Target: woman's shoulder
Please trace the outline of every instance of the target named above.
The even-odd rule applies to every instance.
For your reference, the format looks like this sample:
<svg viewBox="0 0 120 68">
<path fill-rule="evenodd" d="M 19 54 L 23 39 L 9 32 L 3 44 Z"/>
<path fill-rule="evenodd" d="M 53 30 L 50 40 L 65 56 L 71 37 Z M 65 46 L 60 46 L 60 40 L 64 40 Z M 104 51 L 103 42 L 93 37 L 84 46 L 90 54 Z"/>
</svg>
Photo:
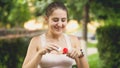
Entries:
<svg viewBox="0 0 120 68">
<path fill-rule="evenodd" d="M 37 35 L 37 36 L 32 37 L 30 41 L 30 45 L 31 44 L 35 46 L 40 46 L 41 44 L 41 35 Z"/>
<path fill-rule="evenodd" d="M 71 43 L 73 47 L 77 47 L 79 45 L 77 45 L 79 42 L 79 40 L 77 36 L 73 35 L 68 35 L 70 39 Z"/>
<path fill-rule="evenodd" d="M 78 40 L 78 37 L 74 35 L 67 35 L 71 38 L 70 39 L 74 41 L 74 40 Z"/>
<path fill-rule="evenodd" d="M 35 36 L 31 38 L 31 42 L 32 41 L 36 42 L 40 40 L 40 36 Z"/>
<path fill-rule="evenodd" d="M 40 41 L 41 37 L 45 34 L 39 34 L 41 35 L 33 36 L 31 40 L 32 41 L 37 41 L 35 42 Z"/>
<path fill-rule="evenodd" d="M 80 46 L 83 50 L 85 47 L 86 42 L 83 40 L 83 38 L 73 35 L 69 35 L 70 37 L 71 42 L 74 47 Z"/>
</svg>

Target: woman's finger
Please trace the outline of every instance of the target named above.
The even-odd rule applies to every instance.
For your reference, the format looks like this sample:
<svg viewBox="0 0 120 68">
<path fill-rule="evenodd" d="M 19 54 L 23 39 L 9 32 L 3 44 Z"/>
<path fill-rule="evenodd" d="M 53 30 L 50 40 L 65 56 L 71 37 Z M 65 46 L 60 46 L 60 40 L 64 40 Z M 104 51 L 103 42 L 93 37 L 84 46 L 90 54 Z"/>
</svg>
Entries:
<svg viewBox="0 0 120 68">
<path fill-rule="evenodd" d="M 57 45 L 53 43 L 48 43 L 50 44 L 47 44 L 45 48 L 47 54 L 48 53 L 49 53 L 53 50 L 58 51 L 58 49 L 59 49 Z"/>
<path fill-rule="evenodd" d="M 54 50 L 59 51 L 59 47 L 60 48 L 57 44 L 53 43 L 50 43 L 50 47 Z"/>
<path fill-rule="evenodd" d="M 80 56 L 80 51 L 77 49 L 73 49 L 70 51 L 69 52 L 67 55 L 68 56 L 74 59 L 75 59 L 75 58 Z"/>
<path fill-rule="evenodd" d="M 77 50 L 73 49 L 70 55 L 71 55 L 72 59 L 73 58 L 77 57 L 77 53 L 78 55 Z"/>
</svg>

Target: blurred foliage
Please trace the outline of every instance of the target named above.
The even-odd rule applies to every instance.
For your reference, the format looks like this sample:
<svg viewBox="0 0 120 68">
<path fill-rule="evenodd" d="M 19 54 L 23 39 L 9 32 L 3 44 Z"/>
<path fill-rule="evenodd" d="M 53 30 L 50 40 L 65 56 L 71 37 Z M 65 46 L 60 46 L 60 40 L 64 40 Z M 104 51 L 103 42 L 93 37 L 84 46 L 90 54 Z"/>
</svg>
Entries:
<svg viewBox="0 0 120 68">
<path fill-rule="evenodd" d="M 68 15 L 69 19 L 73 19 L 80 20 L 82 17 L 83 8 L 85 4 L 86 4 L 88 0 L 73 0 L 75 1 L 71 0 L 35 0 L 34 2 L 35 8 L 36 6 L 36 10 L 35 14 L 36 16 L 44 14 L 45 10 L 45 9 L 48 5 L 49 4 L 54 1 L 59 1 L 64 3 L 68 10 L 69 16 Z"/>
<path fill-rule="evenodd" d="M 3 25 L 10 24 L 11 27 L 13 27 L 17 25 L 20 26 L 20 24 L 24 24 L 23 23 L 31 18 L 31 15 L 34 16 L 35 18 L 39 16 L 44 14 L 45 13 L 45 9 L 48 4 L 54 1 L 60 1 L 64 3 L 68 8 L 69 14 L 69 18 L 71 19 L 75 19 L 80 20 L 82 17 L 82 8 L 84 5 L 88 0 L 73 0 L 75 1 L 69 0 L 28 0 L 30 1 L 24 0 L 0 0 L 0 22 L 4 23 L 3 24 Z M 32 12 L 30 12 L 31 7 L 32 8 L 35 8 L 33 12 Z M 33 13 L 33 15 L 31 14 Z"/>
<path fill-rule="evenodd" d="M 106 25 L 108 26 L 103 26 L 98 28 L 97 30 L 97 34 L 98 42 L 97 46 L 100 57 L 100 58 L 103 62 L 104 66 L 103 64 L 102 68 L 120 68 L 120 58 L 119 60 L 120 56 L 120 26 L 116 25 L 108 25 L 110 26 Z"/>
<path fill-rule="evenodd" d="M 120 20 L 120 6 L 119 8 L 120 4 L 120 0 L 114 0 L 116 1 L 112 0 L 91 0 L 90 5 L 91 6 L 90 9 L 90 13 L 94 15 L 91 16 L 95 18 L 93 19 L 105 20 L 106 23 L 104 24 L 119 24 Z"/>
<path fill-rule="evenodd" d="M 4 29 L 0 29 L 0 68 L 21 68 L 21 67 L 23 63 L 24 58 L 25 58 L 29 43 L 32 37 L 41 35 L 41 34 L 45 32 L 47 30 L 38 30 L 32 31 L 21 29 L 7 29 L 9 30 Z"/>
<path fill-rule="evenodd" d="M 5 68 L 21 68 L 23 61 L 24 60 L 27 49 L 29 43 L 29 39 L 31 38 L 25 38 L 21 37 L 23 38 L 9 39 L 0 39 L 0 67 Z"/>
<path fill-rule="evenodd" d="M 115 24 L 119 24 L 120 18 L 120 9 L 119 4 L 120 6 L 120 0 L 115 0 L 117 1 L 111 0 L 73 0 L 75 1 L 71 0 L 0 0 L 0 23 L 2 23 L 3 25 L 10 24 L 11 27 L 13 27 L 17 25 L 18 26 L 22 25 L 23 27 L 23 23 L 32 18 L 36 18 L 41 15 L 44 15 L 45 11 L 45 10 L 48 5 L 49 4 L 54 1 L 60 1 L 62 2 L 67 6 L 69 15 L 69 19 L 75 19 L 79 21 L 82 19 L 83 19 L 83 14 L 85 11 L 83 9 L 86 3 L 88 2 L 90 5 L 90 13 L 89 11 L 90 19 L 93 20 L 95 19 L 100 20 L 105 20 L 106 23 L 104 24 L 108 24 L 110 23 Z M 0 25 L 1 27 L 1 24 Z"/>
<path fill-rule="evenodd" d="M 99 53 L 95 53 L 97 54 L 93 54 L 89 56 L 88 57 L 88 61 L 90 68 L 102 68 L 103 63 L 102 62 L 99 57 Z M 97 62 L 96 63 L 96 61 L 97 61 Z"/>
<path fill-rule="evenodd" d="M 18 26 L 22 25 L 22 23 L 30 19 L 31 15 L 29 10 L 28 5 L 26 0 L 0 0 L 0 21 L 1 23 L 2 21 L 3 25 L 10 24 L 11 28 L 12 27 L 16 25 Z"/>
</svg>

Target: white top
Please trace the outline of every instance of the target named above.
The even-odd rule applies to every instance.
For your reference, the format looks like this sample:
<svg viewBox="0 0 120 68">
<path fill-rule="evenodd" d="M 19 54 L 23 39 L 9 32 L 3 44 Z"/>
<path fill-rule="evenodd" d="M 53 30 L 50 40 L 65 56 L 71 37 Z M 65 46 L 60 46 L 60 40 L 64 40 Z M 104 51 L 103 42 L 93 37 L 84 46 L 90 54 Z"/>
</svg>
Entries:
<svg viewBox="0 0 120 68">
<path fill-rule="evenodd" d="M 63 54 L 58 54 L 48 53 L 44 55 L 43 56 L 41 60 L 41 63 L 40 64 L 41 68 L 72 68 L 73 63 L 75 62 L 74 59 L 70 58 L 67 56 Z M 67 48 L 70 49 L 71 49 L 71 44 L 70 39 L 68 35 L 64 34 L 65 40 L 66 40 Z M 44 47 L 46 43 L 46 38 L 45 34 L 43 34 L 39 37 L 41 37 L 41 41 L 42 47 Z"/>
</svg>

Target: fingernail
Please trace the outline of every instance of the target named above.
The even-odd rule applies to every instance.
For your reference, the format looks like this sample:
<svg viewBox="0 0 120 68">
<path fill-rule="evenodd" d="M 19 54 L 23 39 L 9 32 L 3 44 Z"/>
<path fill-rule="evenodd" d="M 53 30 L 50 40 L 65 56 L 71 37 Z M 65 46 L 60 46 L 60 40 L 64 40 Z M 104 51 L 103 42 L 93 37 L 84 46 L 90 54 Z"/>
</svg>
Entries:
<svg viewBox="0 0 120 68">
<path fill-rule="evenodd" d="M 59 46 L 58 51 L 61 51 L 61 47 L 60 48 Z"/>
</svg>

